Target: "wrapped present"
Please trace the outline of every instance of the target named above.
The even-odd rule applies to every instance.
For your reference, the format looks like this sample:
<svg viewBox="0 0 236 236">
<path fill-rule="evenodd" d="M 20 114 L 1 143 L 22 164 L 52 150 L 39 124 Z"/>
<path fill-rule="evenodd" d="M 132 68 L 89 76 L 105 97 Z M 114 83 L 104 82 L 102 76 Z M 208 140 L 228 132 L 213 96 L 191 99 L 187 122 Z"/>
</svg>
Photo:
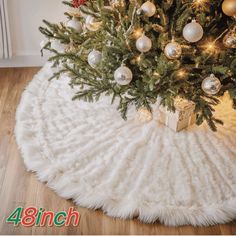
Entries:
<svg viewBox="0 0 236 236">
<path fill-rule="evenodd" d="M 159 108 L 159 121 L 167 126 L 176 132 L 180 131 L 186 128 L 195 123 L 196 119 L 196 116 L 194 112 L 195 108 L 195 103 L 192 102 L 185 99 L 180 98 L 176 98 L 174 105 L 175 105 L 175 112 L 170 111 L 165 107 L 161 105 Z"/>
</svg>

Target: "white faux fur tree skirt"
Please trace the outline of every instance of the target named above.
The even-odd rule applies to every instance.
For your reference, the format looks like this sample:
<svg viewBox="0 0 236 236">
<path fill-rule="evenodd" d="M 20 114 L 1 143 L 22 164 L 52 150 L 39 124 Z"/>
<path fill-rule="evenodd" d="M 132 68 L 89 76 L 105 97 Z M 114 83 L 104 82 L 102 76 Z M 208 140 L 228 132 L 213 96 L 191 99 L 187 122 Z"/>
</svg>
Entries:
<svg viewBox="0 0 236 236">
<path fill-rule="evenodd" d="M 214 133 L 205 125 L 199 127 L 193 126 L 188 130 L 176 133 L 156 121 L 156 113 L 153 121 L 145 124 L 138 122 L 135 118 L 135 111 L 130 111 L 129 121 L 123 121 L 115 106 L 110 106 L 110 98 L 105 98 L 101 101 L 92 104 L 79 101 L 71 101 L 74 91 L 68 85 L 68 78 L 47 82 L 52 70 L 47 64 L 34 78 L 25 91 L 17 111 L 15 132 L 17 141 L 28 169 L 36 172 L 39 179 L 45 182 L 62 197 L 74 200 L 78 205 L 96 209 L 100 208 L 110 216 L 125 218 L 137 217 L 142 221 L 150 223 L 158 220 L 167 225 L 208 225 L 227 222 L 236 218 L 236 112 L 232 110 L 230 102 L 226 99 L 223 104 L 217 108 L 217 116 L 225 121 L 225 125 L 219 128 L 218 132 Z"/>
</svg>

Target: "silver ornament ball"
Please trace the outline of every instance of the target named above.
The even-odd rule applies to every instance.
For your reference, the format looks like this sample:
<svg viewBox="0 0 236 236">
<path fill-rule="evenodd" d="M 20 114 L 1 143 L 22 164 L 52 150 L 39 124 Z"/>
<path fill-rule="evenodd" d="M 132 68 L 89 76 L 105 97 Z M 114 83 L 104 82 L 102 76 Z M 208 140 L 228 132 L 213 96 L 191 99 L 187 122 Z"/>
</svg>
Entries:
<svg viewBox="0 0 236 236">
<path fill-rule="evenodd" d="M 211 74 L 211 75 L 205 78 L 202 83 L 202 89 L 205 93 L 209 95 L 213 95 L 217 94 L 220 90 L 222 86 L 220 80 L 213 74 Z"/>
<path fill-rule="evenodd" d="M 236 48 L 236 32 L 228 32 L 230 33 L 226 34 L 223 40 L 223 43 L 225 47 L 230 48 Z"/>
<path fill-rule="evenodd" d="M 74 16 L 72 19 L 67 22 L 67 27 L 68 27 L 72 28 L 80 33 L 82 32 L 83 28 L 82 23 L 81 25 L 81 21 L 80 23 Z"/>
<path fill-rule="evenodd" d="M 141 7 L 142 13 L 143 11 L 146 16 L 151 17 L 156 13 L 156 7 L 152 2 L 148 1 L 144 3 L 143 3 Z"/>
<path fill-rule="evenodd" d="M 204 33 L 203 29 L 201 25 L 195 21 L 192 21 L 192 22 L 186 25 L 183 30 L 183 36 L 187 42 L 193 43 L 197 42 L 202 39 Z"/>
<path fill-rule="evenodd" d="M 136 43 L 136 47 L 139 51 L 143 53 L 143 52 L 147 52 L 150 51 L 151 47 L 152 49 L 152 43 L 151 38 L 150 40 L 147 36 L 143 35 L 141 37 L 137 39 Z"/>
<path fill-rule="evenodd" d="M 168 43 L 165 48 L 164 50 L 165 56 L 169 59 L 177 59 L 181 56 L 182 52 L 182 49 L 180 44 L 176 42 L 170 42 L 172 43 Z"/>
<path fill-rule="evenodd" d="M 133 74 L 131 70 L 127 67 L 126 66 L 122 66 L 120 67 L 115 71 L 114 76 L 116 82 L 121 85 L 127 85 L 131 82 L 133 78 Z"/>
<path fill-rule="evenodd" d="M 90 52 L 88 56 L 88 62 L 91 67 L 95 68 L 101 61 L 102 57 L 102 53 L 100 51 L 94 50 Z"/>
</svg>

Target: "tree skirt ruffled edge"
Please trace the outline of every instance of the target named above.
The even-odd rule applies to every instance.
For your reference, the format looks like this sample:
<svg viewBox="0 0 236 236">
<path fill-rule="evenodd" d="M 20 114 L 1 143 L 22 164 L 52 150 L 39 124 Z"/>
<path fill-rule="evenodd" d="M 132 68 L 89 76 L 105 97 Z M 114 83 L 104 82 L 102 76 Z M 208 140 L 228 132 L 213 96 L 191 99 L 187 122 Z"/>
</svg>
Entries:
<svg viewBox="0 0 236 236">
<path fill-rule="evenodd" d="M 17 109 L 16 118 L 15 136 L 27 169 L 36 172 L 38 179 L 45 183 L 62 197 L 68 199 L 73 199 L 75 203 L 81 206 L 94 209 L 101 209 L 110 216 L 128 219 L 137 218 L 146 223 L 151 223 L 158 221 L 166 225 L 175 226 L 184 225 L 205 226 L 228 222 L 236 218 L 236 112 L 226 108 L 229 104 L 219 109 L 222 117 L 231 117 L 224 127 L 220 127 L 217 134 L 209 131 L 207 126 L 198 127 L 194 126 L 180 133 L 175 133 L 154 120 L 147 124 L 137 124 L 132 116 L 132 111 L 129 119 L 126 123 L 120 118 L 114 106 L 110 105 L 105 98 L 96 104 L 89 104 L 70 100 L 74 92 L 67 84 L 69 79 L 55 80 L 50 82 L 47 80 L 53 71 L 47 63 L 42 70 L 35 76 L 23 93 L 21 101 Z M 88 140 L 95 140 L 97 146 L 93 152 L 91 148 Z M 201 144 L 217 146 L 215 150 L 208 150 Z M 78 151 L 71 146 L 76 138 Z M 73 121 L 79 112 L 76 108 L 81 108 L 81 115 L 78 114 L 78 121 Z M 155 150 L 147 149 L 152 142 Z M 114 132 L 119 133 L 120 137 L 113 138 Z M 111 142 L 114 138 L 114 148 L 110 149 Z M 86 130 L 83 126 L 82 120 L 86 120 Z M 153 154 L 159 152 L 155 161 Z M 195 149 L 191 151 L 187 150 L 187 146 Z M 83 133 L 91 127 L 88 134 Z M 72 119 L 72 124 L 65 122 Z M 113 159 L 116 152 L 118 159 Z M 100 112 L 108 118 L 101 117 Z M 114 150 L 114 155 L 105 154 L 110 153 Z M 128 133 L 123 129 L 126 125 Z M 62 154 L 64 144 L 65 155 Z M 201 176 L 193 176 L 196 172 Z M 103 127 L 109 127 L 110 132 Z M 102 133 L 104 137 L 99 142 Z M 182 158 L 189 158 L 186 162 Z M 122 155 L 116 151 L 121 150 Z M 66 136 L 66 131 L 71 134 Z M 153 171 L 153 166 L 158 168 Z M 125 150 L 120 149 L 123 145 Z M 168 145 L 171 150 L 167 151 Z M 145 149 L 149 150 L 146 155 Z M 91 158 L 98 153 L 97 157 Z M 137 138 L 138 133 L 142 134 Z M 105 152 L 105 148 L 110 152 Z M 84 138 L 87 142 L 83 143 Z M 61 127 L 57 127 L 60 123 Z"/>
</svg>

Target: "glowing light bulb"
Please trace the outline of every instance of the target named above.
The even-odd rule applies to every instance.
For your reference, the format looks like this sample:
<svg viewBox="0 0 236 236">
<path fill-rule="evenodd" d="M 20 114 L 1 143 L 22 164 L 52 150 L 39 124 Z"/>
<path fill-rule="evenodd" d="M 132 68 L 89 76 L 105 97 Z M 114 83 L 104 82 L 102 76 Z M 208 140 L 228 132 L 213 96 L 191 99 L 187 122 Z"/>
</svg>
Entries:
<svg viewBox="0 0 236 236">
<path fill-rule="evenodd" d="M 211 54 L 219 52 L 218 51 L 218 49 L 214 41 L 213 42 L 209 42 L 204 45 L 203 47 L 206 51 L 207 53 L 211 53 Z"/>
<path fill-rule="evenodd" d="M 133 34 L 134 38 L 138 39 L 139 38 L 141 37 L 143 33 L 143 29 L 139 28 L 135 30 L 134 30 Z"/>
<path fill-rule="evenodd" d="M 177 77 L 180 78 L 184 78 L 187 74 L 187 73 L 184 69 L 180 69 L 177 73 Z"/>
<path fill-rule="evenodd" d="M 213 50 L 215 47 L 216 46 L 212 43 L 209 43 L 207 46 L 207 50 Z"/>
<path fill-rule="evenodd" d="M 207 8 L 206 4 L 208 3 L 208 0 L 194 0 L 192 4 L 193 8 L 197 8 L 206 9 Z"/>
<path fill-rule="evenodd" d="M 159 76 L 161 75 L 157 72 L 154 72 L 153 75 L 155 76 Z"/>
<path fill-rule="evenodd" d="M 139 55 L 137 58 L 136 56 L 136 62 L 140 62 L 141 58 Z"/>
</svg>

